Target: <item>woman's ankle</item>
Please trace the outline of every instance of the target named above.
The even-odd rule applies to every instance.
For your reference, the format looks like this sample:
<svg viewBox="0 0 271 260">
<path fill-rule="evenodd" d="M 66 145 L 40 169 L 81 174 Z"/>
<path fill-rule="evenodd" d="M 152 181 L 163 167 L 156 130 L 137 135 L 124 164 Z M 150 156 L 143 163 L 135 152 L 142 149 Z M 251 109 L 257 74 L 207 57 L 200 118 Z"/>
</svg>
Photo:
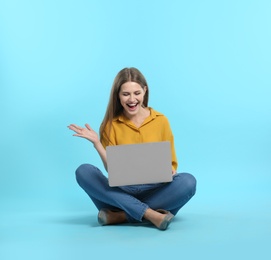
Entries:
<svg viewBox="0 0 271 260">
<path fill-rule="evenodd" d="M 148 220 L 155 225 L 158 229 L 165 230 L 169 225 L 174 216 L 168 211 L 164 210 L 160 210 L 156 211 L 149 208 L 145 211 L 144 218 Z"/>
</svg>

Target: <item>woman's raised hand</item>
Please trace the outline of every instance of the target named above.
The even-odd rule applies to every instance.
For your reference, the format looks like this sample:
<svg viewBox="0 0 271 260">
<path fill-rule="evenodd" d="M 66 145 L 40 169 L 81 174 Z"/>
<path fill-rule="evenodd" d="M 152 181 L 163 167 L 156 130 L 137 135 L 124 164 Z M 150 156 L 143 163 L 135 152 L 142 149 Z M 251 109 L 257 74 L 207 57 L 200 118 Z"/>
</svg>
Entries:
<svg viewBox="0 0 271 260">
<path fill-rule="evenodd" d="M 88 140 L 94 144 L 97 144 L 99 141 L 99 137 L 97 133 L 87 124 L 85 124 L 85 128 L 83 127 L 78 126 L 74 124 L 72 124 L 68 126 L 68 128 L 76 133 L 72 135 L 75 136 L 87 139 Z"/>
</svg>

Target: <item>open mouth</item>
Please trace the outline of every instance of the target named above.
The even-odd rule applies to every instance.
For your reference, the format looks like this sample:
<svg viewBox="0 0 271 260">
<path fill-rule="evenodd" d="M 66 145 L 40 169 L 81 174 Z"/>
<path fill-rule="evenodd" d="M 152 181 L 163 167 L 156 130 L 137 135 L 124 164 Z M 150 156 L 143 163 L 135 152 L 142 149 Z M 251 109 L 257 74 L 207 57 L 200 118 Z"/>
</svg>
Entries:
<svg viewBox="0 0 271 260">
<path fill-rule="evenodd" d="M 139 103 L 134 103 L 132 104 L 127 104 L 127 105 L 129 108 L 129 110 L 135 110 L 137 108 L 138 104 Z"/>
</svg>

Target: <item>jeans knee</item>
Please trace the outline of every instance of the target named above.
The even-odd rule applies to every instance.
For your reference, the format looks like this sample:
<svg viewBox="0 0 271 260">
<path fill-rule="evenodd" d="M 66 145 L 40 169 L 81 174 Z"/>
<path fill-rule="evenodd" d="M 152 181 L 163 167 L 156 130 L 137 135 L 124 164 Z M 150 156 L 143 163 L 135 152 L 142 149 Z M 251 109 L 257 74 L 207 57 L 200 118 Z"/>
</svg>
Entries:
<svg viewBox="0 0 271 260">
<path fill-rule="evenodd" d="M 91 185 L 96 183 L 106 178 L 98 168 L 90 164 L 82 164 L 76 169 L 75 173 L 77 182 L 81 187 L 87 185 Z"/>
<path fill-rule="evenodd" d="M 192 174 L 186 173 L 187 177 L 186 175 L 187 182 L 187 186 L 190 190 L 191 191 L 191 195 L 194 196 L 196 192 L 197 181 L 195 177 Z"/>
<path fill-rule="evenodd" d="M 183 187 L 184 185 L 187 191 L 191 196 L 191 197 L 195 195 L 196 191 L 197 181 L 196 179 L 192 174 L 188 173 L 184 173 L 180 174 L 182 180 L 181 181 L 183 185 Z"/>
<path fill-rule="evenodd" d="M 93 166 L 89 164 L 83 164 L 81 165 L 76 169 L 75 173 L 77 182 L 80 184 L 85 178 L 86 180 L 86 178 L 92 170 L 94 166 Z"/>
</svg>

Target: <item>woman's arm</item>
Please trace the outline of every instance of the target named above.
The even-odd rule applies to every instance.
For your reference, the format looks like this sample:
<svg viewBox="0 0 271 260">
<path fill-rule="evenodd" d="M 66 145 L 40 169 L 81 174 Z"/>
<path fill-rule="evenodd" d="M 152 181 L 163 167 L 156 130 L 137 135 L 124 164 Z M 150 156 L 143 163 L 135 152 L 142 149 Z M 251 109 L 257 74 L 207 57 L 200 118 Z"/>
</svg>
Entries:
<svg viewBox="0 0 271 260">
<path fill-rule="evenodd" d="M 94 146 L 100 156 L 100 157 L 102 160 L 105 170 L 107 171 L 107 162 L 106 155 L 106 151 L 102 145 L 100 141 L 99 141 L 95 144 L 94 145 Z"/>
<path fill-rule="evenodd" d="M 68 126 L 68 128 L 76 133 L 76 134 L 72 135 L 75 136 L 87 139 L 88 140 L 93 143 L 94 146 L 98 153 L 101 158 L 105 168 L 107 171 L 107 163 L 106 156 L 106 152 L 99 139 L 98 134 L 88 125 L 90 124 L 85 124 L 85 128 L 78 126 L 74 124 L 72 124 Z"/>
<path fill-rule="evenodd" d="M 173 175 L 176 174 L 177 170 L 178 162 L 177 163 L 177 158 L 175 149 L 174 138 L 170 125 L 168 120 L 164 115 L 163 120 L 163 124 L 162 122 L 163 130 L 163 140 L 166 141 L 170 141 L 171 145 L 172 163 L 172 173 Z"/>
</svg>

